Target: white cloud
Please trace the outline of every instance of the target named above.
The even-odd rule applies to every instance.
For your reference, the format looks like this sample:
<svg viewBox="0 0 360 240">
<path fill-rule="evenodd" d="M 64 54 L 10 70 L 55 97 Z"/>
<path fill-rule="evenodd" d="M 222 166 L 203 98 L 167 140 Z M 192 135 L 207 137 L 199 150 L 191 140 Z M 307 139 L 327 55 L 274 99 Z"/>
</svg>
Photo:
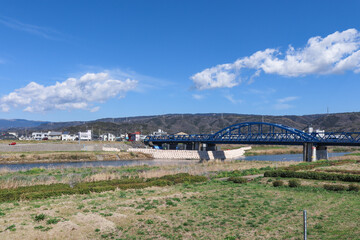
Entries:
<svg viewBox="0 0 360 240">
<path fill-rule="evenodd" d="M 281 99 L 277 99 L 277 103 L 274 106 L 275 109 L 278 110 L 284 110 L 289 109 L 294 107 L 295 106 L 289 103 L 290 102 L 294 101 L 298 99 L 298 97 L 294 96 L 289 96 L 291 97 L 286 97 Z"/>
<path fill-rule="evenodd" d="M 199 100 L 204 99 L 205 96 L 204 95 L 194 94 L 192 96 L 194 99 Z"/>
<path fill-rule="evenodd" d="M 276 100 L 280 103 L 284 103 L 296 100 L 299 98 L 295 96 L 289 96 L 291 97 L 287 97 L 280 99 Z"/>
<path fill-rule="evenodd" d="M 17 89 L 7 95 L 0 98 L 0 109 L 5 112 L 9 111 L 12 108 L 22 107 L 24 111 L 33 112 L 43 112 L 56 109 L 59 110 L 84 109 L 93 112 L 99 110 L 99 107 L 93 107 L 93 103 L 102 103 L 111 98 L 117 97 L 124 97 L 125 93 L 136 88 L 138 81 L 129 79 L 121 80 L 112 78 L 110 74 L 106 72 L 99 73 L 87 73 L 79 78 L 69 78 L 62 82 L 57 82 L 53 85 L 47 86 L 32 82 L 23 88 Z"/>
<path fill-rule="evenodd" d="M 42 37 L 47 39 L 56 40 L 62 39 L 64 36 L 63 34 L 59 32 L 49 28 L 33 25 L 24 23 L 14 19 L 6 17 L 0 16 L 0 24 L 4 25 L 5 26 L 16 30 L 25 32 Z"/>
<path fill-rule="evenodd" d="M 241 58 L 232 63 L 218 65 L 214 67 L 206 69 L 201 72 L 195 74 L 191 77 L 197 89 L 201 90 L 215 88 L 232 88 L 242 82 L 241 71 L 247 69 L 255 70 L 255 74 L 250 77 L 250 83 L 262 72 L 269 74 L 275 74 L 283 76 L 294 77 L 303 76 L 313 74 L 331 74 L 342 73 L 346 71 L 360 72 L 360 33 L 355 29 L 349 29 L 342 32 L 336 32 L 323 38 L 319 36 L 310 38 L 305 47 L 296 49 L 290 45 L 285 54 L 276 49 L 267 49 L 263 51 L 259 51 L 248 57 Z"/>
<path fill-rule="evenodd" d="M 235 99 L 233 95 L 229 94 L 225 95 L 225 98 L 234 104 L 242 103 L 243 101 L 240 99 Z"/>
</svg>

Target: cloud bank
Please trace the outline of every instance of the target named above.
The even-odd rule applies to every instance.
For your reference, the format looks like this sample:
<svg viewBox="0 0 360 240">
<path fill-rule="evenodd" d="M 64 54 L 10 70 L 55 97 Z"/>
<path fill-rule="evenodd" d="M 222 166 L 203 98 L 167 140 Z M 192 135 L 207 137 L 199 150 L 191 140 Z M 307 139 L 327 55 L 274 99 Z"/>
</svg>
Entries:
<svg viewBox="0 0 360 240">
<path fill-rule="evenodd" d="M 267 49 L 263 51 L 259 51 L 250 56 L 238 59 L 233 63 L 221 64 L 204 70 L 195 74 L 191 77 L 197 89 L 202 90 L 216 88 L 231 88 L 238 85 L 243 81 L 241 76 L 242 70 L 250 69 L 255 70 L 255 74 L 250 77 L 250 82 L 262 72 L 269 74 L 275 74 L 283 76 L 292 77 L 304 76 L 312 74 L 333 74 L 342 73 L 346 71 L 360 72 L 360 33 L 355 29 L 349 29 L 345 31 L 332 33 L 324 38 L 317 36 L 309 39 L 305 47 L 296 49 L 290 45 L 284 54 L 277 49 Z"/>
<path fill-rule="evenodd" d="M 69 78 L 63 82 L 58 82 L 54 85 L 46 86 L 33 82 L 30 83 L 23 88 L 17 89 L 7 95 L 0 98 L 0 110 L 6 112 L 10 111 L 11 108 L 23 108 L 24 111 L 31 112 L 43 112 L 53 110 L 60 110 L 83 109 L 93 112 L 99 110 L 98 106 L 93 106 L 94 103 L 102 103 L 111 98 L 117 97 L 124 97 L 126 92 L 133 90 L 137 87 L 138 81 L 129 79 L 121 80 L 113 79 L 108 72 L 103 72 L 99 73 L 87 73 L 79 78 Z"/>
</svg>

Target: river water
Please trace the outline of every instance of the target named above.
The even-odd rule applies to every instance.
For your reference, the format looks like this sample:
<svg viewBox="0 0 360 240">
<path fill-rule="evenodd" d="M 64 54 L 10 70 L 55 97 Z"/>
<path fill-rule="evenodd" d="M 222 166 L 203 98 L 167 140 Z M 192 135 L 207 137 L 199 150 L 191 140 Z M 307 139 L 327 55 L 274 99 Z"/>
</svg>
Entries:
<svg viewBox="0 0 360 240">
<path fill-rule="evenodd" d="M 199 160 L 174 160 L 158 159 L 153 160 L 130 160 L 108 161 L 99 161 L 77 162 L 53 163 L 38 163 L 16 164 L 0 164 L 0 170 L 5 169 L 14 171 L 23 170 L 27 170 L 33 168 L 52 168 L 75 167 L 105 167 L 109 166 L 113 167 L 122 166 L 132 166 L 147 165 L 151 166 L 172 165 L 186 165 L 190 164 L 199 163 Z M 236 160 L 255 161 L 294 161 L 298 162 L 302 161 L 303 154 L 282 154 L 280 155 L 266 155 L 250 156 L 246 156 Z M 338 153 L 329 153 L 329 157 L 342 156 L 349 153 L 347 152 L 342 152 Z M 225 161 L 231 161 L 230 159 Z"/>
</svg>

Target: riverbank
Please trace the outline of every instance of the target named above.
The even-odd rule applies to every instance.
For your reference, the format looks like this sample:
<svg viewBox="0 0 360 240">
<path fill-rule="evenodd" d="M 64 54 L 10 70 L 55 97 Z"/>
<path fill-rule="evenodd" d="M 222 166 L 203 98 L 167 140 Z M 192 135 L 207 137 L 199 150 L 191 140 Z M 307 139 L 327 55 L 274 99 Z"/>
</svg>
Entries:
<svg viewBox="0 0 360 240">
<path fill-rule="evenodd" d="M 16 164 L 39 163 L 56 163 L 79 162 L 84 162 L 107 161 L 130 160 L 137 160 L 154 159 L 148 154 L 144 153 L 122 152 L 85 152 L 81 151 L 77 152 L 73 151 L 69 152 L 56 152 L 27 152 L 5 153 L 0 153 L 0 164 Z"/>
<path fill-rule="evenodd" d="M 181 173 L 187 173 L 193 175 L 199 175 L 210 176 L 218 172 L 229 171 L 240 171 L 255 168 L 269 168 L 289 166 L 295 162 L 279 162 L 279 163 L 260 161 L 242 161 L 208 162 L 200 163 L 196 161 L 185 160 L 189 164 L 183 165 L 179 165 L 173 160 L 169 161 L 163 160 L 167 162 L 163 165 L 152 166 L 154 165 L 131 166 L 109 167 L 94 167 L 94 166 L 74 168 L 70 167 L 48 168 L 34 168 L 26 170 L 18 170 L 16 171 L 4 168 L 0 170 L 0 188 L 12 188 L 22 186 L 30 186 L 40 184 L 45 184 L 64 183 L 69 184 L 83 182 L 88 182 L 115 179 L 130 178 L 145 178 L 160 177 L 166 175 L 171 175 Z"/>
</svg>

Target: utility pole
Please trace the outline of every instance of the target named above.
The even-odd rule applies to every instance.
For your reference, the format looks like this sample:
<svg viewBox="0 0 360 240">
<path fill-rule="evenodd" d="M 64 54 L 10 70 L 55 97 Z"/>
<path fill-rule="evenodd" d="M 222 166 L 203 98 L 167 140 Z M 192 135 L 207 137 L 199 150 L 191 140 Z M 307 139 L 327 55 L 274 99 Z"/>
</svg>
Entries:
<svg viewBox="0 0 360 240">
<path fill-rule="evenodd" d="M 304 230 L 304 240 L 307 240 L 307 211 L 305 210 L 303 210 L 303 216 Z"/>
</svg>

